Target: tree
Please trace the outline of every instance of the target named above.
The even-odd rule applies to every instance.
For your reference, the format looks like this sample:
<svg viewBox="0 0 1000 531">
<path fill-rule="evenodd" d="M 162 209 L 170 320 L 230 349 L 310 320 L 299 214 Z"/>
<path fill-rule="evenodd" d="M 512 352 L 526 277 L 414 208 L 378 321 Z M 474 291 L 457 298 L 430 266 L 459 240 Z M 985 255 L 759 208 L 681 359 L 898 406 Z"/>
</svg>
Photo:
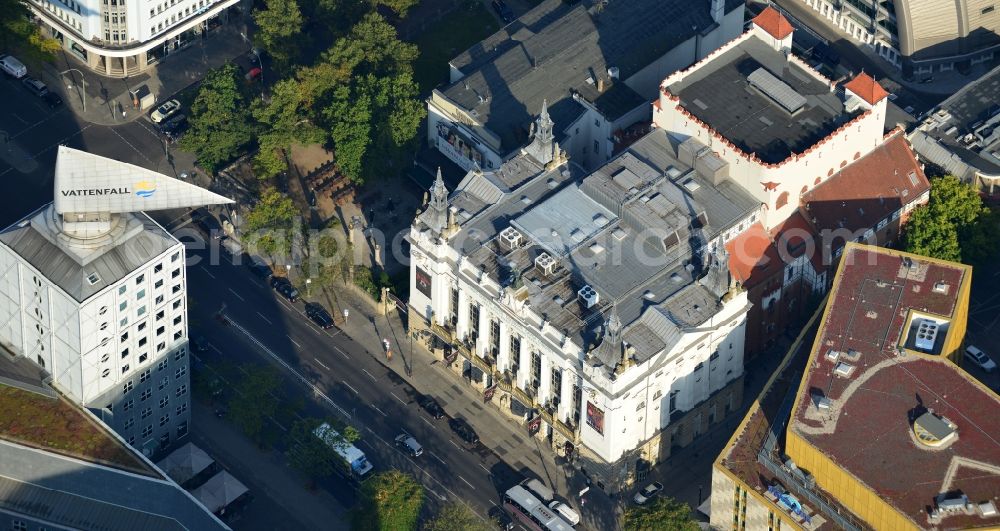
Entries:
<svg viewBox="0 0 1000 531">
<path fill-rule="evenodd" d="M 983 203 L 975 189 L 953 176 L 931 178 L 931 190 L 928 204 L 915 209 L 905 227 L 905 249 L 912 253 L 953 261 L 980 261 L 990 257 L 996 251 L 998 240 L 997 226 L 998 218 Z"/>
<path fill-rule="evenodd" d="M 253 132 L 247 111 L 247 98 L 243 91 L 242 79 L 235 64 L 228 64 L 209 72 L 205 77 L 191 106 L 190 115 L 190 131 L 180 139 L 180 146 L 184 149 L 195 153 L 199 164 L 212 173 L 223 164 L 237 157 L 241 152 L 253 140 Z"/>
<path fill-rule="evenodd" d="M 54 59 L 56 53 L 61 47 L 59 42 L 43 35 L 39 26 L 31 21 L 30 12 L 25 3 L 17 0 L 0 0 L 0 49 L 16 54 L 23 62 L 30 64 L 38 64 L 44 61 L 50 61 Z"/>
<path fill-rule="evenodd" d="M 273 58 L 275 66 L 278 70 L 283 70 L 291 66 L 297 57 L 300 49 L 299 44 L 304 20 L 298 4 L 295 0 L 265 0 L 266 10 L 254 10 L 253 15 L 258 28 L 257 38 L 259 43 Z"/>
<path fill-rule="evenodd" d="M 292 427 L 287 442 L 288 451 L 286 453 L 291 465 L 309 478 L 310 487 L 314 486 L 316 480 L 331 475 L 340 465 L 340 457 L 326 444 L 314 434 L 315 429 L 323 422 L 319 419 L 309 418 L 296 421 Z M 348 427 L 338 438 L 338 442 L 353 443 L 359 438 L 359 433 L 354 428 Z"/>
<path fill-rule="evenodd" d="M 692 517 L 690 507 L 686 504 L 668 497 L 656 497 L 642 506 L 630 506 L 625 509 L 623 527 L 624 531 L 699 531 L 699 526 Z"/>
<path fill-rule="evenodd" d="M 274 396 L 278 387 L 279 379 L 272 369 L 256 366 L 247 367 L 246 375 L 235 385 L 235 392 L 230 401 L 230 416 L 235 424 L 249 437 L 260 444 L 263 440 L 263 429 L 266 422 L 273 417 L 277 407 L 277 401 Z"/>
<path fill-rule="evenodd" d="M 375 0 L 376 4 L 384 6 L 392 10 L 401 18 L 405 18 L 409 9 L 419 3 L 419 0 Z"/>
<path fill-rule="evenodd" d="M 272 188 L 264 192 L 259 201 L 247 216 L 244 227 L 245 238 L 255 250 L 273 257 L 288 257 L 291 253 L 291 245 L 293 237 L 292 231 L 294 220 L 299 214 L 291 199 L 287 195 L 283 194 Z"/>
<path fill-rule="evenodd" d="M 391 470 L 376 475 L 363 484 L 358 505 L 352 515 L 352 528 L 356 531 L 403 531 L 416 530 L 419 516 L 425 497 L 424 488 L 412 476 L 397 470 Z"/>
<path fill-rule="evenodd" d="M 287 169 L 284 151 L 289 149 L 293 143 L 308 144 L 321 142 L 327 137 L 322 129 L 312 124 L 309 118 L 311 102 L 303 86 L 296 79 L 284 79 L 273 85 L 270 100 L 265 103 L 259 99 L 255 101 L 252 111 L 253 116 L 261 126 L 261 133 L 258 138 L 259 150 L 255 158 L 255 174 L 261 178 L 270 178 Z"/>
<path fill-rule="evenodd" d="M 495 528 L 485 522 L 463 503 L 459 502 L 452 502 L 444 505 L 434 518 L 424 524 L 422 530 L 425 531 L 490 531 Z"/>
</svg>

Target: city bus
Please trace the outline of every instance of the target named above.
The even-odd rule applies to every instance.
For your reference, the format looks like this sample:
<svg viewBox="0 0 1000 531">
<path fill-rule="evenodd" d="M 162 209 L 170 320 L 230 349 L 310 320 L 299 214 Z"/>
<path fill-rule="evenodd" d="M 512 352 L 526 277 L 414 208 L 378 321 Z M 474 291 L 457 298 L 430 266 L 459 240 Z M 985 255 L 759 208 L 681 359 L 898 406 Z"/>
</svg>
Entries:
<svg viewBox="0 0 1000 531">
<path fill-rule="evenodd" d="M 323 423 L 314 430 L 314 434 L 337 454 L 343 462 L 345 470 L 359 480 L 363 479 L 372 471 L 373 467 L 363 452 L 352 444 L 343 439 L 338 432 L 331 427 L 328 423 Z"/>
<path fill-rule="evenodd" d="M 529 530 L 538 531 L 572 531 L 572 526 L 530 492 L 521 485 L 517 485 L 506 491 L 503 497 L 503 507 Z"/>
</svg>

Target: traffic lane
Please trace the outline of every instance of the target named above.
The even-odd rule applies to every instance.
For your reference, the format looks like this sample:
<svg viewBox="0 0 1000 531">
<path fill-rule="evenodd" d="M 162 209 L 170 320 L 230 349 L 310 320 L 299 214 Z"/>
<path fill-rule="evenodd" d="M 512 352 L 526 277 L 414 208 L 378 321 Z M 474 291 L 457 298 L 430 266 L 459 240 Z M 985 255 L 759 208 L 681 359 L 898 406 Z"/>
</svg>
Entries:
<svg viewBox="0 0 1000 531">
<path fill-rule="evenodd" d="M 445 420 L 432 420 L 414 403 L 418 393 L 351 341 L 331 344 L 330 339 L 340 337 L 339 332 L 320 329 L 303 314 L 301 303 L 293 304 L 287 302 L 244 269 L 225 263 L 211 266 L 198 265 L 189 270 L 188 281 L 191 292 L 220 303 L 218 307 L 202 308 L 212 312 L 202 318 L 211 321 L 213 313 L 221 307 L 221 301 L 227 301 L 225 314 L 238 323 L 315 385 L 321 384 L 335 401 L 358 418 L 358 413 L 367 414 L 363 420 L 373 432 L 389 442 L 402 431 L 413 434 L 427 450 L 432 461 L 424 460 L 430 468 L 443 472 L 439 478 L 446 485 L 489 492 L 495 490 L 488 477 L 493 463 L 488 460 L 493 454 L 467 450 L 465 445 L 450 431 Z M 461 470 L 457 475 L 448 474 L 448 468 Z M 483 481 L 476 487 L 477 479 L 485 475 Z"/>
</svg>

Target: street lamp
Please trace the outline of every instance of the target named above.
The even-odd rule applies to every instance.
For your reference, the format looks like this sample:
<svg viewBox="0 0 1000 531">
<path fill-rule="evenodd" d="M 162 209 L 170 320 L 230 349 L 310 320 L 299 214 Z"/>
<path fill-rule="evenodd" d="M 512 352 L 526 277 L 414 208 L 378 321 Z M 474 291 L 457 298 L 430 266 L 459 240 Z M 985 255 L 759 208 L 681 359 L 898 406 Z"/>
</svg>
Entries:
<svg viewBox="0 0 1000 531">
<path fill-rule="evenodd" d="M 59 73 L 61 77 L 62 76 L 69 72 L 76 72 L 80 74 L 81 79 L 83 87 L 83 92 L 80 93 L 83 108 L 83 112 L 86 112 L 86 100 L 85 96 L 86 84 L 85 78 L 82 72 L 74 68 L 70 68 Z M 70 77 L 70 84 L 68 85 L 68 89 L 72 89 L 72 77 Z"/>
</svg>

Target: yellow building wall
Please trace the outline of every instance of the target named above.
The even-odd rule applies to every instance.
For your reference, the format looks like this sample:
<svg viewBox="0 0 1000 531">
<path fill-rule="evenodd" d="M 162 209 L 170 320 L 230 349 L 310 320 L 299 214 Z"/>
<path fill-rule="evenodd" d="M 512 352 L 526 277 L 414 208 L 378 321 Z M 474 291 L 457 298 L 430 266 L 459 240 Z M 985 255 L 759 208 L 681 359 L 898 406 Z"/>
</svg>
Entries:
<svg viewBox="0 0 1000 531">
<path fill-rule="evenodd" d="M 971 292 L 972 274 L 972 269 L 970 266 L 963 276 L 963 281 L 958 296 L 957 303 L 950 329 L 942 350 L 942 355 L 946 356 L 957 365 L 961 366 L 963 357 L 962 352 L 962 345 L 966 334 Z"/>
<path fill-rule="evenodd" d="M 799 468 L 807 471 L 813 475 L 818 485 L 857 517 L 864 521 L 875 529 L 890 529 L 895 531 L 914 530 L 919 529 L 914 523 L 883 500 L 876 494 L 789 428 L 786 434 L 786 452 L 794 461 Z"/>
</svg>

